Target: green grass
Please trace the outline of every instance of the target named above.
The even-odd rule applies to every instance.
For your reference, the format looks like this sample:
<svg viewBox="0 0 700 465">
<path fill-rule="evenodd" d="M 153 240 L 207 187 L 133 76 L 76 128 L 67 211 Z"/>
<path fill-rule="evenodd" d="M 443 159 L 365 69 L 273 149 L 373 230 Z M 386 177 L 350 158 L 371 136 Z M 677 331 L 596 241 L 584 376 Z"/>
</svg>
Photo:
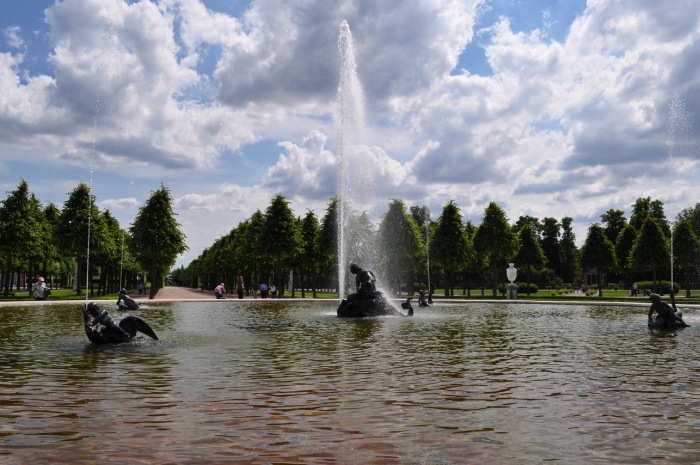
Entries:
<svg viewBox="0 0 700 465">
<path fill-rule="evenodd" d="M 51 301 L 54 300 L 85 300 L 85 288 L 83 288 L 82 295 L 78 296 L 72 289 L 55 289 L 51 291 L 51 294 L 47 300 Z M 34 300 L 29 298 L 29 291 L 23 291 L 17 292 L 15 291 L 12 297 L 13 292 L 11 292 L 9 297 L 4 297 L 4 294 L 0 293 L 0 301 L 25 301 Z M 117 300 L 119 295 L 118 293 L 101 296 L 95 296 L 89 297 L 89 299 L 110 300 Z M 134 292 L 137 290 L 132 290 L 130 292 Z"/>
</svg>

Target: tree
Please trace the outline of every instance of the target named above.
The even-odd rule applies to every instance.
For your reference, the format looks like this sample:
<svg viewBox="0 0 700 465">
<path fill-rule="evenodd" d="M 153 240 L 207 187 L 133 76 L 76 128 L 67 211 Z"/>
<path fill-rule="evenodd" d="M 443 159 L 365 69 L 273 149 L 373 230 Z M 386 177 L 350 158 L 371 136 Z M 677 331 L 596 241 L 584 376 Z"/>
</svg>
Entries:
<svg viewBox="0 0 700 465">
<path fill-rule="evenodd" d="M 612 209 L 601 215 L 601 219 L 605 227 L 605 231 L 606 235 L 613 244 L 616 243 L 618 237 L 622 230 L 627 225 L 627 221 L 624 215 L 624 211 L 617 209 L 618 210 Z"/>
<path fill-rule="evenodd" d="M 564 217 L 561 222 L 562 228 L 562 235 L 560 243 L 561 267 L 561 278 L 568 283 L 573 283 L 574 277 L 578 267 L 578 256 L 579 252 L 575 244 L 575 235 L 572 228 L 573 219 L 570 217 Z"/>
<path fill-rule="evenodd" d="M 681 219 L 676 224 L 673 231 L 673 243 L 674 263 L 685 271 L 685 282 L 686 297 L 690 298 L 690 280 L 691 272 L 697 264 L 700 257 L 700 242 L 695 234 L 693 230 L 692 223 L 686 219 Z"/>
<path fill-rule="evenodd" d="M 561 255 L 559 237 L 560 239 L 560 223 L 555 218 L 547 217 L 543 219 L 542 234 L 542 238 L 541 242 L 542 248 L 547 258 L 548 266 L 553 269 L 558 276 L 561 276 Z"/>
<path fill-rule="evenodd" d="M 650 213 L 645 220 L 638 234 L 630 254 L 630 262 L 632 267 L 639 270 L 647 271 L 651 270 L 653 273 L 653 291 L 657 293 L 657 269 L 661 269 L 670 264 L 670 252 L 668 243 L 666 237 L 658 220 L 653 216 Z"/>
<path fill-rule="evenodd" d="M 492 264 L 493 282 L 493 296 L 497 296 L 498 284 L 497 264 L 499 260 L 507 259 L 514 256 L 518 250 L 518 241 L 517 236 L 513 233 L 506 216 L 505 212 L 495 202 L 491 202 L 486 208 L 484 217 L 481 224 L 478 228 L 474 240 L 474 246 L 484 256 L 488 256 Z"/>
<path fill-rule="evenodd" d="M 99 234 L 93 234 L 93 218 L 96 222 L 100 212 L 96 205 L 95 196 L 90 193 L 90 189 L 87 184 L 81 182 L 74 190 L 69 193 L 69 197 L 64 203 L 56 230 L 56 236 L 59 248 L 64 254 L 75 257 L 76 263 L 76 274 L 75 278 L 77 289 L 77 295 L 81 295 L 82 283 L 81 273 L 84 261 L 88 256 L 88 236 L 90 240 L 90 251 L 92 255 L 99 245 Z"/>
<path fill-rule="evenodd" d="M 30 195 L 27 183 L 23 178 L 15 190 L 8 192 L 8 196 L 2 203 L 0 210 L 0 248 L 6 259 L 4 291 L 5 298 L 9 295 L 10 279 L 13 254 L 21 257 L 26 256 L 37 246 L 40 235 L 40 223 L 37 218 L 38 210 L 35 198 Z"/>
<path fill-rule="evenodd" d="M 637 232 L 631 224 L 627 224 L 620 233 L 615 244 L 615 251 L 618 262 L 618 267 L 622 270 L 628 273 L 628 279 L 631 284 L 632 281 L 632 271 L 633 269 L 630 263 L 630 254 L 637 236 Z"/>
<path fill-rule="evenodd" d="M 652 200 L 650 196 L 645 198 L 638 198 L 632 206 L 633 207 L 633 211 L 629 221 L 638 232 L 649 215 L 650 215 L 657 220 L 658 225 L 662 230 L 665 236 L 669 239 L 671 231 L 670 227 L 664 213 L 663 202 L 659 200 Z"/>
<path fill-rule="evenodd" d="M 144 267 L 151 270 L 151 288 L 149 298 L 153 300 L 160 286 L 160 276 L 170 269 L 175 263 L 177 256 L 188 249 L 185 243 L 185 236 L 175 218 L 176 214 L 172 211 L 172 197 L 169 189 L 162 184 L 160 188 L 151 192 L 151 196 L 139 210 L 138 214 L 129 230 L 131 235 L 130 249 Z"/>
<path fill-rule="evenodd" d="M 581 249 L 580 257 L 581 265 L 584 269 L 595 269 L 598 273 L 598 295 L 602 298 L 602 273 L 606 270 L 611 270 L 615 268 L 616 264 L 615 250 L 613 244 L 607 236 L 604 229 L 599 224 L 593 224 L 589 227 L 587 237 L 585 242 Z"/>
<path fill-rule="evenodd" d="M 530 224 L 525 223 L 521 229 L 518 237 L 520 245 L 520 249 L 517 256 L 516 261 L 520 267 L 526 267 L 527 283 L 527 295 L 529 296 L 531 277 L 531 272 L 533 267 L 537 269 L 542 268 L 546 263 L 546 257 L 535 234 Z"/>
<path fill-rule="evenodd" d="M 445 296 L 449 296 L 453 295 L 452 282 L 453 272 L 465 263 L 465 256 L 468 245 L 465 238 L 460 210 L 456 203 L 451 199 L 443 208 L 441 215 L 435 223 L 430 241 L 430 252 L 435 261 L 443 267 L 445 278 Z"/>
<path fill-rule="evenodd" d="M 265 212 L 265 222 L 263 228 L 262 234 L 265 238 L 264 247 L 265 251 L 275 258 L 276 264 L 276 283 L 279 297 L 283 297 L 284 293 L 284 282 L 282 274 L 282 260 L 287 257 L 292 256 L 298 253 L 301 245 L 301 234 L 295 217 L 285 197 L 278 193 Z"/>
<path fill-rule="evenodd" d="M 696 203 L 695 207 L 683 209 L 677 216 L 677 220 L 686 219 L 690 221 L 693 231 L 696 237 L 700 238 L 700 203 Z"/>
<path fill-rule="evenodd" d="M 320 225 L 319 232 L 317 236 L 316 248 L 318 253 L 318 261 L 320 269 L 320 274 L 334 280 L 338 283 L 338 228 L 337 224 L 338 208 L 338 201 L 337 197 L 332 197 L 326 209 L 326 213 L 321 220 Z"/>
<path fill-rule="evenodd" d="M 401 280 L 401 271 L 406 271 L 405 279 L 407 284 L 407 290 L 411 295 L 414 278 L 414 265 L 422 250 L 423 244 L 420 232 L 411 215 L 407 213 L 405 205 L 402 200 L 392 199 L 387 212 L 383 217 L 378 230 L 378 244 L 385 262 L 388 283 L 391 290 L 396 293 L 400 293 Z"/>
<path fill-rule="evenodd" d="M 302 244 L 302 255 L 301 253 L 302 263 L 301 270 L 302 274 L 301 278 L 302 298 L 305 298 L 305 283 L 304 278 L 307 271 L 311 282 L 313 297 L 316 298 L 316 240 L 319 230 L 319 222 L 314 212 L 307 209 L 307 213 L 302 222 L 301 228 Z"/>
<path fill-rule="evenodd" d="M 531 216 L 520 216 L 516 223 L 512 227 L 513 232 L 517 235 L 519 235 L 521 230 L 526 224 L 529 225 L 537 238 L 540 239 L 540 235 L 542 231 L 542 225 L 539 219 Z"/>
</svg>

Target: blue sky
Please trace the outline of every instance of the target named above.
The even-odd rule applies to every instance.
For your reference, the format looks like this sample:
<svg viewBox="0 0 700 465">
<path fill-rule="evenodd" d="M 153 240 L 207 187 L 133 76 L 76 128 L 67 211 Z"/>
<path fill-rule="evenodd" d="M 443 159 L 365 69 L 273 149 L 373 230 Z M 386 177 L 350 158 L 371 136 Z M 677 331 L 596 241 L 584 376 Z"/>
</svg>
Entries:
<svg viewBox="0 0 700 465">
<path fill-rule="evenodd" d="M 429 205 L 435 219 L 446 202 L 455 199 L 466 218 L 478 224 L 489 201 L 499 202 L 513 223 L 520 215 L 572 217 L 579 244 L 590 224 L 611 207 L 627 211 L 639 196 L 662 199 L 669 217 L 699 201 L 697 115 L 700 110 L 700 3 L 689 0 L 523 0 L 403 1 L 237 0 L 120 0 L 4 1 L 0 5 L 0 188 L 11 191 L 23 177 L 41 200 L 61 205 L 78 181 L 91 182 L 101 208 L 109 208 L 126 227 L 151 192 L 163 183 L 171 189 L 191 250 L 177 261 L 185 265 L 214 240 L 258 209 L 264 210 L 276 192 L 286 195 L 299 215 L 312 208 L 320 217 L 336 185 L 335 122 L 339 61 L 337 43 L 340 22 L 349 21 L 366 100 L 367 134 L 359 149 L 374 169 L 376 196 L 371 212 L 378 220 L 390 198 L 402 197 L 408 205 Z M 671 108 L 681 109 L 683 131 L 672 130 Z"/>
</svg>

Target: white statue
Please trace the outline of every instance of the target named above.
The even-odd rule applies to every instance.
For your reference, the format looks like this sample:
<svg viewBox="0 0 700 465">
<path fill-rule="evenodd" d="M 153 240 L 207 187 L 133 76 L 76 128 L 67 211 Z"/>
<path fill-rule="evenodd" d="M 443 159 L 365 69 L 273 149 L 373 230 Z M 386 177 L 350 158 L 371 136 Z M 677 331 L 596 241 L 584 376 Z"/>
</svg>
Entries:
<svg viewBox="0 0 700 465">
<path fill-rule="evenodd" d="M 509 267 L 506 271 L 507 277 L 510 281 L 512 285 L 517 276 L 517 270 L 518 269 L 514 268 L 514 263 L 509 263 Z"/>
</svg>

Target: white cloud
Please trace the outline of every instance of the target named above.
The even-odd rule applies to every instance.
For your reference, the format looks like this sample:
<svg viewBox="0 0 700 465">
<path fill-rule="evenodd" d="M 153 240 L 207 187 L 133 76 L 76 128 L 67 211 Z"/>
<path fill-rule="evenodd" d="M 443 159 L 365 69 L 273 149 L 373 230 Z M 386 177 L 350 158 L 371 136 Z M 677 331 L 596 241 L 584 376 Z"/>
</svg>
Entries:
<svg viewBox="0 0 700 465">
<path fill-rule="evenodd" d="M 128 198 L 114 199 L 107 199 L 100 202 L 99 203 L 102 208 L 116 210 L 135 210 L 139 205 L 139 201 L 133 197 Z"/>
<path fill-rule="evenodd" d="M 244 218 L 280 191 L 299 208 L 324 206 L 337 187 L 332 115 L 336 108 L 338 27 L 345 18 L 353 33 L 370 124 L 365 145 L 355 148 L 353 169 L 369 171 L 374 180 L 373 201 L 382 206 L 390 196 L 432 206 L 434 215 L 449 199 L 455 199 L 470 218 L 479 219 L 488 201 L 500 201 L 515 220 L 521 211 L 542 216 L 593 218 L 609 208 L 623 208 L 651 191 L 674 207 L 695 204 L 699 123 L 691 121 L 700 108 L 700 3 L 692 0 L 589 0 L 585 11 L 574 20 L 565 41 L 552 41 L 543 30 L 516 32 L 507 18 L 480 30 L 480 41 L 494 75 L 449 75 L 472 38 L 477 12 L 492 7 L 487 1 L 399 1 L 343 0 L 332 5 L 318 0 L 258 0 L 237 18 L 208 10 L 199 0 L 126 1 L 118 0 L 62 0 L 45 10 L 52 46 L 50 75 L 30 75 L 20 28 L 3 29 L 10 50 L 0 54 L 0 164 L 10 167 L 19 153 L 45 153 L 52 163 L 119 173 L 132 170 L 147 178 L 169 177 L 169 184 L 182 182 L 176 205 L 188 219 L 227 211 L 227 220 Z M 685 148 L 669 163 L 669 105 L 675 93 L 686 100 Z M 186 182 L 192 174 L 207 174 L 209 182 L 193 187 Z M 107 202 L 119 202 L 121 194 L 109 194 Z"/>
<path fill-rule="evenodd" d="M 24 43 L 20 35 L 20 26 L 11 26 L 13 27 L 8 27 L 2 30 L 10 47 L 19 49 L 23 47 Z"/>
</svg>

